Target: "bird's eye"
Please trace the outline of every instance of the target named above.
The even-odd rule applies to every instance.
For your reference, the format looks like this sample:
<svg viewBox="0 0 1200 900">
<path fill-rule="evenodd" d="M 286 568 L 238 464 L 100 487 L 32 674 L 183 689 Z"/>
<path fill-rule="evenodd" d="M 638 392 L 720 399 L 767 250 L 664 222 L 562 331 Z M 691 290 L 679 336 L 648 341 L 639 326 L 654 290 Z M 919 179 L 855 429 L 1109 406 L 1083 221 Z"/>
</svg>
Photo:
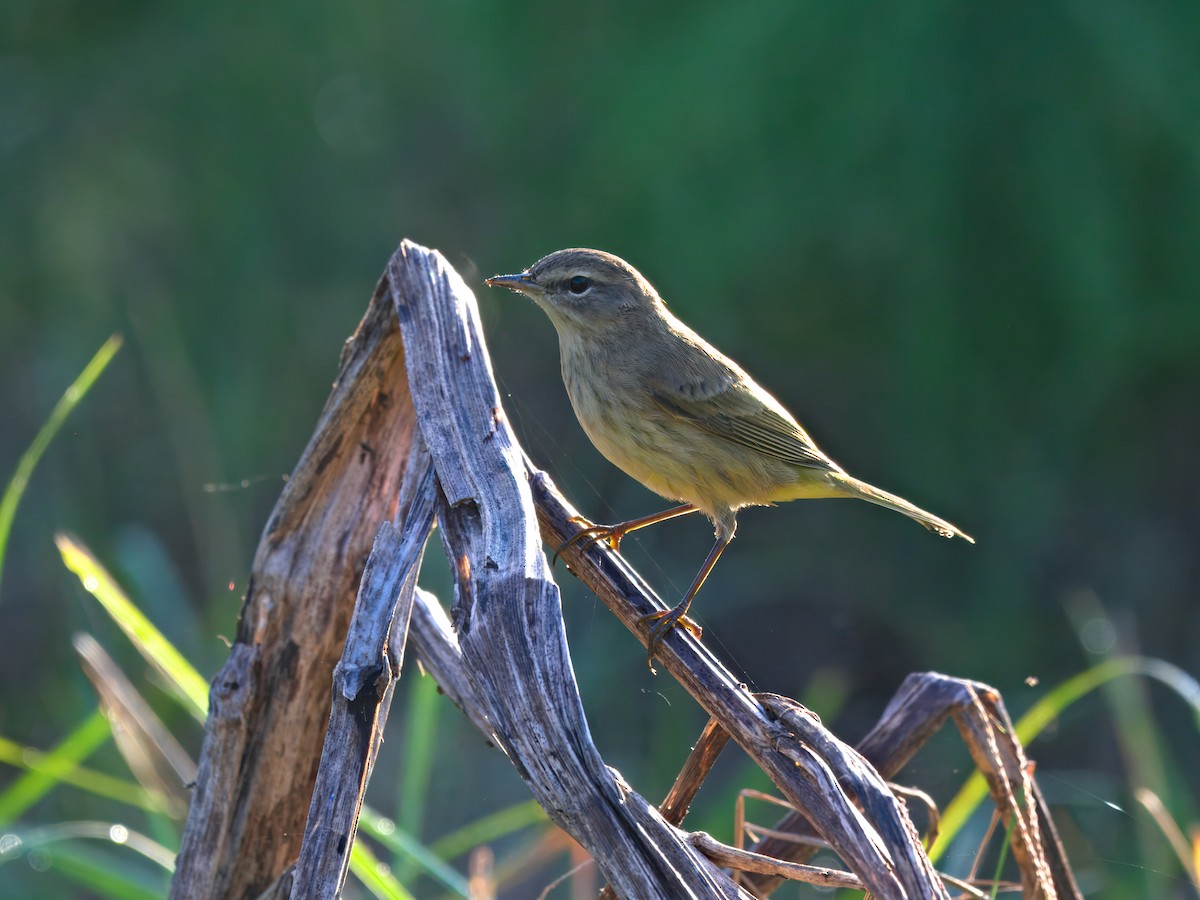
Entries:
<svg viewBox="0 0 1200 900">
<path fill-rule="evenodd" d="M 580 275 L 576 275 L 569 280 L 568 285 L 570 292 L 577 295 L 582 294 L 590 288 L 592 283 L 590 278 Z"/>
</svg>

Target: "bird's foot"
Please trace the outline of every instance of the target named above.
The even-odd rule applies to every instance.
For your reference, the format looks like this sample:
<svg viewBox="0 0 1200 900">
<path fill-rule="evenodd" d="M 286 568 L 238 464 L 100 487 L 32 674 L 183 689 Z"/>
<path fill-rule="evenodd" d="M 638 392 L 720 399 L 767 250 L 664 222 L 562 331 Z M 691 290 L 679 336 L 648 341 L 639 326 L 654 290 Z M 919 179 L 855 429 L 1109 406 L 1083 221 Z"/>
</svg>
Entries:
<svg viewBox="0 0 1200 900">
<path fill-rule="evenodd" d="M 577 532 L 555 550 L 551 562 L 552 568 L 560 556 L 569 548 L 578 545 L 584 549 L 602 540 L 615 552 L 619 552 L 621 540 L 627 532 L 619 525 L 613 526 L 607 525 L 593 524 L 580 515 L 570 518 L 571 523 L 585 525 L 582 529 Z"/>
<path fill-rule="evenodd" d="M 702 627 L 686 615 L 687 605 L 682 604 L 670 610 L 658 611 L 639 618 L 639 624 L 652 624 L 647 639 L 647 663 L 652 673 L 656 671 L 653 665 L 660 643 L 675 627 L 681 627 L 698 640 L 702 637 Z"/>
</svg>

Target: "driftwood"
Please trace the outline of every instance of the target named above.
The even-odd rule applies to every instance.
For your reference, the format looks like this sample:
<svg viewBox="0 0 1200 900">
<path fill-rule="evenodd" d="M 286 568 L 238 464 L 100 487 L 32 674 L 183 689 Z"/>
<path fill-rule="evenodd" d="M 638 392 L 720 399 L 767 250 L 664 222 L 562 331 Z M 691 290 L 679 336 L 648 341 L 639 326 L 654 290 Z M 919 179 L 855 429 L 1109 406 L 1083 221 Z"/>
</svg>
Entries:
<svg viewBox="0 0 1200 900">
<path fill-rule="evenodd" d="M 804 708 L 785 697 L 749 694 L 692 636 L 676 631 L 665 641 L 658 658 L 712 716 L 703 753 L 693 758 L 660 812 L 603 763 L 592 742 L 574 681 L 559 602 L 540 542 L 560 543 L 579 526 L 547 477 L 530 467 L 502 412 L 472 294 L 440 255 L 406 242 L 394 255 L 355 337 L 347 344 L 341 372 L 320 423 L 264 534 L 231 660 L 213 682 L 213 706 L 172 897 L 332 896 L 343 880 L 357 816 L 406 640 L 453 701 L 507 754 L 548 814 L 588 850 L 615 892 L 626 897 L 748 897 L 718 865 L 751 867 L 753 893 L 762 897 L 783 877 L 803 877 L 802 866 L 770 868 L 770 858 L 796 861 L 804 847 L 759 848 L 755 858 L 679 829 L 692 794 L 728 736 L 760 764 L 809 827 L 844 860 L 853 873 L 827 873 L 825 883 L 860 884 L 880 898 L 948 897 L 926 856 L 906 809 L 868 759 L 908 756 L 950 713 L 958 720 L 1005 811 L 1031 810 L 1012 831 L 1028 897 L 1079 896 L 1056 886 L 1058 865 L 1074 887 L 1018 744 L 997 735 L 991 719 L 1008 724 L 994 691 L 970 685 L 983 711 L 973 718 L 961 701 L 948 702 L 932 730 L 890 706 L 877 742 L 857 752 L 834 737 Z M 565 559 L 642 641 L 646 636 L 637 619 L 662 605 L 616 553 L 595 547 L 569 550 Z M 435 504 L 442 542 L 455 574 L 454 632 L 435 597 L 412 587 Z M 366 564 L 353 631 L 346 639 L 354 588 Z M 330 730 L 319 774 L 315 762 L 327 716 Z M 333 658 L 345 638 L 345 656 L 334 674 Z M 366 563 L 367 543 L 378 530 L 375 551 Z"/>
<path fill-rule="evenodd" d="M 214 678 L 197 779 L 171 889 L 172 898 L 250 898 L 265 890 L 297 857 L 329 712 L 330 677 L 342 648 L 362 569 L 379 525 L 393 517 L 415 424 L 405 373 L 403 347 L 390 301 L 381 301 L 378 291 L 357 331 L 343 349 L 339 375 L 313 435 L 273 511 L 261 537 L 229 659 Z"/>
<path fill-rule="evenodd" d="M 355 828 L 390 706 L 394 686 L 400 672 L 422 554 L 434 518 L 433 469 L 422 441 L 414 440 L 401 501 L 402 526 L 398 529 L 386 521 L 381 528 L 365 569 L 343 656 L 334 669 L 332 707 L 299 860 L 293 875 L 290 896 L 296 900 L 337 895 L 345 882 Z"/>
<path fill-rule="evenodd" d="M 1025 898 L 1081 898 L 1045 801 L 1032 776 L 1032 768 L 1015 736 L 1015 730 L 998 693 L 986 685 L 931 673 L 910 674 L 888 706 L 879 722 L 856 748 L 886 777 L 893 777 L 952 716 L 977 766 L 986 778 L 990 792 L 1003 821 L 1013 821 L 1011 840 L 1014 857 L 1021 872 Z M 816 849 L 804 839 L 817 836 L 801 813 L 790 813 L 771 829 L 791 835 L 791 839 L 768 838 L 756 844 L 753 850 L 764 855 L 797 861 L 810 857 Z M 754 893 L 767 894 L 780 880 L 768 876 L 747 879 Z"/>
<path fill-rule="evenodd" d="M 1018 827 L 1013 828 L 1013 853 L 1021 871 L 1026 898 L 1081 898 L 1048 810 L 998 692 L 986 685 L 933 673 L 909 675 L 878 723 L 855 750 L 886 779 L 895 775 L 952 716 L 985 778 L 1002 817 L 1015 816 Z M 668 640 L 697 651 L 689 665 L 665 652 L 658 657 L 713 717 L 663 805 L 666 814 L 685 808 L 723 744 L 721 727 L 737 718 L 720 709 L 718 701 L 730 693 L 724 679 L 733 679 L 687 632 L 674 632 Z M 600 543 L 582 553 L 570 547 L 565 555 L 575 572 L 630 629 L 639 634 L 638 619 L 660 602 L 621 557 Z M 839 848 L 824 836 L 807 805 L 797 804 L 787 790 L 775 782 L 800 811 L 787 816 L 771 830 L 789 833 L 790 838 L 767 838 L 752 849 L 759 854 L 786 861 L 799 861 L 811 857 L 823 843 Z M 545 475 L 531 470 L 535 501 L 547 544 L 558 546 L 577 530 L 577 512 L 567 504 Z M 789 722 L 816 748 L 837 752 L 827 741 L 834 738 L 816 722 L 793 716 Z M 770 893 L 788 874 L 768 875 L 760 871 L 745 880 L 756 897 Z M 784 698 L 759 695 L 767 709 L 795 703 Z M 842 780 L 856 765 L 849 757 L 836 771 Z M 763 764 L 750 745 L 739 739 L 749 754 Z M 671 821 L 682 824 L 682 814 Z"/>
<path fill-rule="evenodd" d="M 542 549 L 521 451 L 502 413 L 472 294 L 440 256 L 405 243 L 389 265 L 388 277 L 408 355 L 408 368 L 418 420 L 439 478 L 439 530 L 457 576 L 455 606 L 460 649 L 474 692 L 497 739 L 548 814 L 592 854 L 603 873 L 624 896 L 738 896 L 730 879 L 700 854 L 648 804 L 629 791 L 605 765 L 590 739 L 568 654 L 558 592 Z"/>
</svg>

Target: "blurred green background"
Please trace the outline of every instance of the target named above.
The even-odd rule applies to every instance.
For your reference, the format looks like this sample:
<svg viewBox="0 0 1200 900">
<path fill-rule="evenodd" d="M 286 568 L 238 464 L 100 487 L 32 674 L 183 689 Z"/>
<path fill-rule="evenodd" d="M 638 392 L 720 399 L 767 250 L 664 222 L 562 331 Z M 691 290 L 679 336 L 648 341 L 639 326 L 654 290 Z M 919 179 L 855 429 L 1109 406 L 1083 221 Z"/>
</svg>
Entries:
<svg viewBox="0 0 1200 900">
<path fill-rule="evenodd" d="M 152 618 L 209 678 L 224 660 L 258 533 L 325 400 L 343 339 L 353 331 L 389 254 L 403 236 L 440 249 L 477 289 L 508 414 L 531 455 L 590 518 L 613 522 L 663 505 L 604 461 L 577 428 L 560 381 L 554 329 L 531 303 L 480 284 L 563 246 L 594 246 L 622 254 L 655 283 L 672 309 L 769 387 L 845 468 L 960 524 L 979 544 L 939 541 L 903 518 L 863 504 L 809 503 L 743 513 L 737 539 L 696 601 L 706 640 L 753 688 L 800 696 L 848 740 L 864 734 L 907 672 L 934 669 L 992 683 L 1018 714 L 1054 684 L 1117 651 L 1142 652 L 1200 672 L 1200 278 L 1200 6 L 1186 2 L 617 4 L 576 8 L 548 2 L 181 4 L 9 0 L 0 11 L 0 472 L 5 480 L 61 392 L 110 332 L 124 332 L 127 344 L 44 458 L 17 517 L 0 588 L 0 733 L 49 747 L 96 704 L 69 648 L 73 631 L 92 631 L 136 676 L 142 665 L 59 562 L 51 535 L 66 528 L 87 542 Z M 1080 703 L 1032 748 L 1083 880 L 1099 897 L 1192 896 L 1132 794 L 1139 764 L 1153 762 L 1174 818 L 1197 823 L 1196 725 L 1175 696 L 1129 684 L 1125 704 L 1150 710 L 1151 733 L 1118 725 L 1100 694 Z M 562 578 L 569 633 L 594 734 L 608 761 L 651 799 L 664 793 L 704 720 L 687 695 L 645 671 L 643 652 L 584 588 Z M 447 707 L 420 832 L 427 839 L 526 795 L 508 764 Z M 681 520 L 629 539 L 625 553 L 671 603 L 684 591 L 711 540 L 704 522 Z M 687 823 L 729 839 L 735 789 L 756 782 L 733 750 Z M 913 765 L 908 779 L 946 800 L 969 765 L 956 739 L 944 739 Z M 101 802 L 62 790 L 29 813 L 32 821 L 106 816 Z M 392 815 L 404 737 L 390 741 L 372 795 Z M 12 863 L 30 896 L 62 896 L 63 882 Z M 169 720 L 194 754 L 200 731 L 178 713 Z M 426 582 L 448 596 L 432 559 Z"/>
</svg>

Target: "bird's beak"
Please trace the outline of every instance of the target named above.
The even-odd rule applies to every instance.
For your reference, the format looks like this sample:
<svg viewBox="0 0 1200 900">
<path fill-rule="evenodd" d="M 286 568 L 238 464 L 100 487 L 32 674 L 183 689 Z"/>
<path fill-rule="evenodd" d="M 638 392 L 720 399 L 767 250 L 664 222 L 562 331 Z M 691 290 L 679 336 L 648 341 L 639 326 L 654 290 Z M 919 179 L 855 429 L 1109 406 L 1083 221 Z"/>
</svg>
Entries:
<svg viewBox="0 0 1200 900">
<path fill-rule="evenodd" d="M 528 272 L 518 274 L 493 276 L 485 280 L 486 285 L 494 287 L 504 287 L 519 293 L 530 295 L 539 287 Z"/>
</svg>

